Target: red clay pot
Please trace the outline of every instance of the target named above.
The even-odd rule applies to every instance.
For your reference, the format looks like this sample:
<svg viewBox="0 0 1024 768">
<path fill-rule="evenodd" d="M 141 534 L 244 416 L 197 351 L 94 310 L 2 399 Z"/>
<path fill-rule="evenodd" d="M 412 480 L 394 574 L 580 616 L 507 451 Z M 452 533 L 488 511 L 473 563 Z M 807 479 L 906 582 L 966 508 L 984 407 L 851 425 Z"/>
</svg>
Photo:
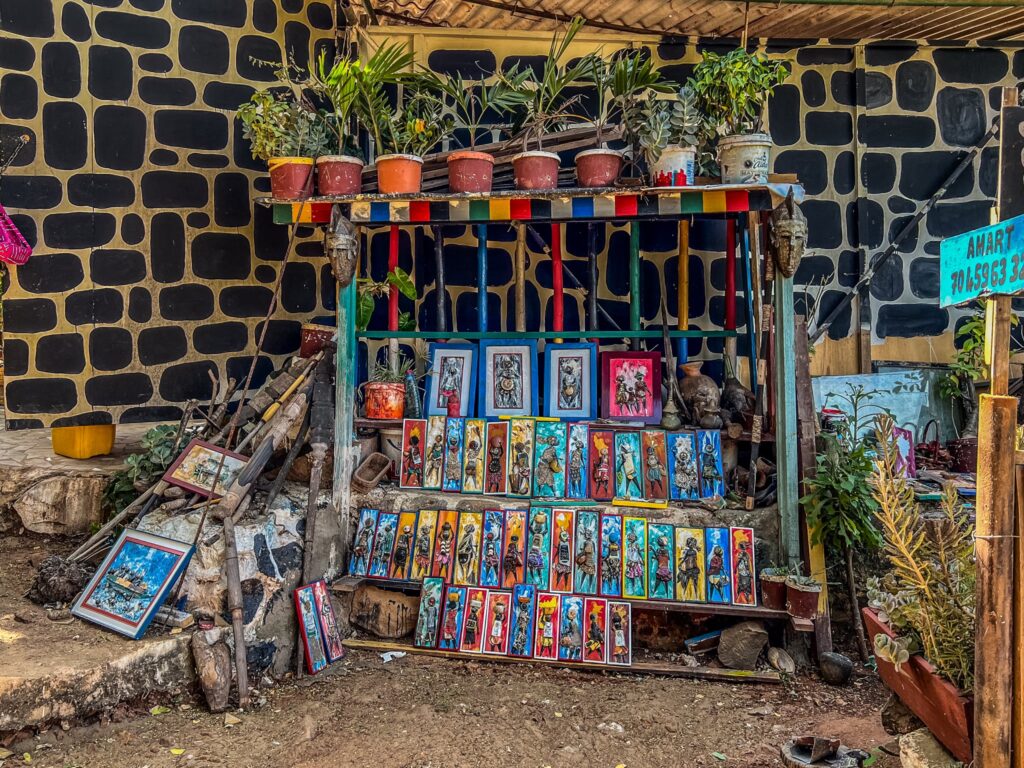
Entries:
<svg viewBox="0 0 1024 768">
<path fill-rule="evenodd" d="M 357 158 L 344 155 L 320 156 L 316 161 L 317 177 L 317 185 L 320 195 L 329 196 L 358 194 L 361 190 L 363 161 Z"/>
<path fill-rule="evenodd" d="M 376 165 L 378 177 L 378 192 L 382 194 L 414 194 L 420 192 L 423 159 L 417 156 L 408 154 L 389 154 L 379 156 L 376 161 Z"/>
<path fill-rule="evenodd" d="M 762 573 L 760 580 L 762 607 L 778 610 L 786 610 L 786 588 L 785 577 L 773 576 L 767 576 Z"/>
<path fill-rule="evenodd" d="M 558 188 L 558 175 L 560 159 L 557 154 L 540 151 L 530 151 L 514 155 L 512 161 L 516 189 L 533 190 L 546 190 Z"/>
<path fill-rule="evenodd" d="M 449 190 L 454 193 L 486 193 L 491 191 L 492 186 L 493 168 L 495 161 L 494 157 L 487 153 L 465 150 L 451 153 L 447 159 L 449 179 Z"/>
<path fill-rule="evenodd" d="M 335 327 L 309 323 L 301 325 L 300 336 L 300 346 L 299 355 L 303 358 L 309 358 L 321 351 L 332 339 L 336 331 Z"/>
<path fill-rule="evenodd" d="M 271 183 L 271 194 L 273 198 L 281 200 L 297 200 L 311 196 L 314 190 L 313 177 L 313 159 L 302 157 L 279 157 L 270 159 L 268 165 Z"/>
<path fill-rule="evenodd" d="M 878 672 L 884 682 L 914 714 L 920 718 L 932 733 L 955 758 L 965 764 L 972 762 L 974 722 L 973 698 L 962 693 L 948 681 L 938 675 L 932 665 L 920 655 L 914 655 L 897 670 L 894 664 L 876 656 Z M 869 608 L 862 608 L 862 614 L 871 646 L 877 634 L 895 636 L 889 627 L 880 621 L 875 611 Z"/>
<path fill-rule="evenodd" d="M 364 397 L 366 419 L 389 420 L 403 419 L 405 404 L 405 383 L 369 382 L 365 384 Z"/>
<path fill-rule="evenodd" d="M 786 592 L 786 603 L 785 607 L 791 616 L 811 620 L 817 619 L 819 598 L 821 591 L 820 585 L 813 589 L 799 586 L 787 580 L 785 584 Z"/>
<path fill-rule="evenodd" d="M 624 162 L 622 153 L 609 149 L 599 148 L 584 151 L 577 154 L 575 160 L 578 186 L 582 188 L 606 187 L 613 185 L 621 172 Z"/>
<path fill-rule="evenodd" d="M 951 453 L 953 461 L 951 469 L 957 472 L 976 472 L 978 457 L 978 437 L 965 437 L 952 440 L 947 443 L 947 448 Z"/>
</svg>

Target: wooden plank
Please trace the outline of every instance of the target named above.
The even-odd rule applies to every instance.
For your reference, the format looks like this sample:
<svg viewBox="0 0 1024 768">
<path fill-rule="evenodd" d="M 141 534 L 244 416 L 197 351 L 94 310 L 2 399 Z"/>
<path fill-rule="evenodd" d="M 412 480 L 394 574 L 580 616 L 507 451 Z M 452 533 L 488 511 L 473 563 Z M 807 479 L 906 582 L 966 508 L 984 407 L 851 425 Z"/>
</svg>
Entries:
<svg viewBox="0 0 1024 768">
<path fill-rule="evenodd" d="M 515 315 L 516 331 L 521 333 L 526 331 L 526 279 L 525 275 L 526 269 L 526 225 L 520 222 L 516 225 L 516 238 L 514 272 L 515 276 Z"/>
<path fill-rule="evenodd" d="M 986 353 L 989 359 L 990 384 L 989 392 L 994 395 L 1004 395 L 1008 393 L 1009 379 L 1009 358 L 1012 312 L 1012 296 L 994 296 L 986 301 L 986 311 L 988 330 L 986 334 Z"/>
<path fill-rule="evenodd" d="M 1024 563 L 1024 467 L 1018 459 L 1015 468 L 1015 529 L 1014 550 L 1015 562 L 1018 567 L 1014 568 L 1014 603 L 1013 607 L 1015 618 L 1014 624 L 1013 695 L 1013 742 L 1012 746 L 1013 768 L 1022 768 L 1024 764 L 1024 688 L 1024 662 L 1021 657 L 1024 653 L 1024 587 L 1024 577 L 1021 573 L 1020 564 Z"/>
<path fill-rule="evenodd" d="M 351 498 L 351 480 L 359 448 L 353 445 L 354 435 L 355 401 L 353 394 L 356 384 L 356 342 L 355 335 L 356 313 L 356 280 L 352 279 L 348 286 L 338 289 L 336 317 L 337 341 L 335 384 L 335 431 L 333 491 L 332 498 L 335 511 L 339 518 L 339 533 L 340 549 L 338 556 L 338 563 L 347 563 L 348 546 L 351 540 L 349 507 Z M 362 243 L 364 239 L 357 230 L 356 243 Z"/>
<path fill-rule="evenodd" d="M 797 427 L 795 359 L 795 326 L 793 280 L 777 272 L 775 276 L 775 327 L 776 335 L 775 354 L 776 454 L 781 553 L 785 562 L 794 568 L 801 562 L 798 500 L 799 496 L 798 483 L 799 473 Z"/>
</svg>

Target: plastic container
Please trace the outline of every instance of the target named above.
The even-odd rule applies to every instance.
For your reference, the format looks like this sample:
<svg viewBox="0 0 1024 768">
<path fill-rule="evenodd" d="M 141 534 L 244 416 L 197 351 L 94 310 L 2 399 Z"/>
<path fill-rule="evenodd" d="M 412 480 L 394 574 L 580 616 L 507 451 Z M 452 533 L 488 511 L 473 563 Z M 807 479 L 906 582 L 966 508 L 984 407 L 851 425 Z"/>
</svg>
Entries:
<svg viewBox="0 0 1024 768">
<path fill-rule="evenodd" d="M 409 154 L 388 154 L 377 157 L 376 162 L 378 181 L 378 192 L 382 194 L 414 194 L 420 192 L 421 188 L 423 158 Z"/>
<path fill-rule="evenodd" d="M 447 161 L 449 178 L 449 190 L 454 193 L 486 193 L 491 191 L 492 186 L 493 168 L 495 160 L 491 154 L 475 151 L 461 150 L 450 154 Z"/>
<path fill-rule="evenodd" d="M 601 148 L 586 150 L 578 153 L 575 158 L 576 170 L 578 185 L 582 188 L 608 187 L 613 185 L 621 172 L 624 162 L 623 153 L 613 150 Z"/>
<path fill-rule="evenodd" d="M 314 169 L 313 159 L 306 157 L 280 157 L 271 159 L 268 165 L 271 183 L 271 193 L 273 198 L 281 200 L 296 200 L 303 199 L 312 195 L 314 191 L 313 177 Z"/>
<path fill-rule="evenodd" d="M 98 456 L 108 455 L 112 452 L 116 436 L 116 424 L 108 425 L 90 425 L 59 427 L 51 428 L 51 439 L 53 452 L 58 455 L 74 459 L 83 460 Z"/>
<path fill-rule="evenodd" d="M 651 164 L 652 186 L 667 187 L 692 186 L 695 178 L 696 150 L 692 147 L 684 147 L 680 145 L 671 145 L 664 148 L 658 160 Z"/>
<path fill-rule="evenodd" d="M 528 151 L 516 155 L 512 157 L 515 185 L 516 189 L 533 190 L 543 190 L 554 189 L 558 187 L 558 174 L 560 162 L 559 154 L 541 151 Z"/>
<path fill-rule="evenodd" d="M 718 156 L 723 184 L 766 184 L 770 166 L 770 152 L 773 145 L 771 137 L 763 133 L 745 135 L 725 136 L 719 139 Z"/>
</svg>

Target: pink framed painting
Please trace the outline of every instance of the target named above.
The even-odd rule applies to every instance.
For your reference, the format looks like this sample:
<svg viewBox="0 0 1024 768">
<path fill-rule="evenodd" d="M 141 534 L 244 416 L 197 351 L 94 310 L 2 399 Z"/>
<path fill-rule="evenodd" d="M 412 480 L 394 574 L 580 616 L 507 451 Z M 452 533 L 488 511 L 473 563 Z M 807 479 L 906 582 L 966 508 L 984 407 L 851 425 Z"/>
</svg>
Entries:
<svg viewBox="0 0 1024 768">
<path fill-rule="evenodd" d="M 605 351 L 601 353 L 601 416 L 607 419 L 658 424 L 661 419 L 661 355 L 657 352 Z"/>
</svg>

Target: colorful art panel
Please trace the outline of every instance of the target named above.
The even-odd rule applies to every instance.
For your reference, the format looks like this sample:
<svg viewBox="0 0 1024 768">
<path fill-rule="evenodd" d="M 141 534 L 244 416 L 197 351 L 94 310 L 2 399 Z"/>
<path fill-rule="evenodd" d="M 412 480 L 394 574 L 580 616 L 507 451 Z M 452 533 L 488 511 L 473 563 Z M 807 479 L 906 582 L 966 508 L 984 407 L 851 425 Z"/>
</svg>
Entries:
<svg viewBox="0 0 1024 768">
<path fill-rule="evenodd" d="M 896 470 L 904 477 L 915 478 L 917 473 L 914 440 L 914 435 L 912 431 L 903 427 L 892 426 L 892 439 L 896 446 L 897 452 Z"/>
<path fill-rule="evenodd" d="M 605 430 L 590 428 L 588 432 L 588 480 L 590 497 L 596 500 L 610 501 L 615 494 L 615 486 L 613 466 L 614 462 L 614 433 L 610 430 Z"/>
<path fill-rule="evenodd" d="M 551 516 L 552 512 L 550 508 L 534 507 L 529 511 L 529 518 L 528 541 L 526 553 L 526 583 L 532 584 L 539 590 L 548 590 L 550 582 L 550 576 L 551 524 Z"/>
<path fill-rule="evenodd" d="M 527 537 L 527 510 L 508 510 L 505 512 L 502 567 L 502 587 L 508 589 L 524 582 L 525 578 L 525 570 Z"/>
<path fill-rule="evenodd" d="M 524 340 L 511 342 L 501 340 L 481 341 L 484 394 L 480 406 L 480 415 L 489 418 L 497 418 L 503 416 L 530 416 L 539 414 L 538 379 L 536 367 L 537 357 L 537 344 L 535 340 Z"/>
<path fill-rule="evenodd" d="M 584 598 L 574 595 L 561 595 L 560 602 L 558 656 L 559 661 L 581 661 L 583 648 Z"/>
<path fill-rule="evenodd" d="M 705 551 L 707 560 L 706 575 L 708 590 L 708 602 L 724 604 L 729 604 L 732 600 L 731 575 L 731 548 L 730 533 L 728 528 L 706 528 L 705 533 Z"/>
<path fill-rule="evenodd" d="M 676 527 L 675 532 L 675 594 L 676 600 L 686 602 L 706 602 L 707 598 L 705 539 L 704 529 L 696 528 Z"/>
<path fill-rule="evenodd" d="M 543 591 L 537 591 L 536 628 L 534 650 L 534 659 L 553 661 L 558 659 L 559 614 L 559 594 Z"/>
<path fill-rule="evenodd" d="M 568 433 L 566 495 L 570 499 L 588 499 L 589 451 L 589 430 L 587 425 L 583 423 L 569 424 Z"/>
<path fill-rule="evenodd" d="M 642 472 L 640 432 L 627 430 L 614 432 L 614 459 L 615 497 L 630 500 L 640 500 L 644 499 Z"/>
<path fill-rule="evenodd" d="M 611 419 L 629 421 L 642 421 L 649 424 L 657 424 L 661 419 L 661 355 L 657 352 L 637 352 L 609 351 L 601 353 L 601 417 Z"/>
<path fill-rule="evenodd" d="M 644 496 L 648 499 L 664 500 L 668 498 L 668 469 L 666 436 L 663 430 L 644 430 L 641 434 L 641 442 L 644 472 Z"/>
<path fill-rule="evenodd" d="M 695 433 L 690 432 L 678 432 L 667 435 L 669 487 L 671 500 L 691 500 L 700 498 L 700 488 L 697 459 L 697 446 Z"/>
<path fill-rule="evenodd" d="M 574 552 L 573 561 L 573 591 L 579 594 L 596 595 L 598 589 L 599 551 L 600 547 L 598 526 L 599 522 L 598 513 L 586 510 L 576 510 L 575 517 Z"/>
<path fill-rule="evenodd" d="M 533 495 L 538 498 L 564 498 L 566 493 L 566 453 L 567 425 L 561 422 L 545 421 L 537 421 L 535 431 L 535 450 L 533 484 Z"/>
<path fill-rule="evenodd" d="M 484 477 L 485 463 L 484 450 L 487 422 L 482 419 L 466 419 L 465 424 L 462 493 L 482 494 L 484 487 Z"/>
<path fill-rule="evenodd" d="M 445 449 L 445 436 L 446 418 L 442 416 L 430 416 L 427 421 L 424 462 L 423 488 L 429 490 L 439 490 L 442 486 Z"/>
<path fill-rule="evenodd" d="M 344 657 L 344 650 L 340 628 L 325 582 L 321 579 L 311 584 L 323 642 L 328 663 L 332 663 Z"/>
<path fill-rule="evenodd" d="M 674 532 L 672 525 L 656 523 L 650 523 L 647 528 L 648 538 L 648 547 L 647 570 L 649 590 L 649 599 L 655 600 L 659 599 L 670 600 L 674 599 Z"/>
<path fill-rule="evenodd" d="M 324 669 L 328 663 L 316 610 L 315 599 L 311 584 L 295 589 L 294 596 L 300 633 L 303 643 L 307 669 L 310 674 L 315 674 Z"/>
<path fill-rule="evenodd" d="M 544 357 L 545 362 L 544 415 L 569 420 L 592 419 L 597 417 L 597 345 L 593 343 L 548 343 L 545 348 Z"/>
<path fill-rule="evenodd" d="M 399 485 L 403 488 L 422 489 L 424 481 L 424 451 L 426 443 L 427 423 L 425 419 L 404 419 L 403 424 L 402 449 L 399 476 Z"/>
<path fill-rule="evenodd" d="M 495 588 L 501 587 L 502 573 L 502 562 L 504 534 L 504 513 L 499 510 L 486 510 L 483 515 L 483 527 L 482 546 L 480 562 L 480 586 Z"/>
<path fill-rule="evenodd" d="M 584 602 L 584 613 L 586 624 L 586 629 L 583 652 L 583 661 L 591 663 L 605 663 L 607 659 L 608 645 L 608 605 L 606 599 L 587 597 Z"/>
<path fill-rule="evenodd" d="M 424 580 L 422 587 L 418 618 L 414 636 L 414 646 L 424 648 L 433 648 L 437 646 L 442 593 L 444 584 L 442 579 L 431 577 Z"/>
<path fill-rule="evenodd" d="M 721 435 L 718 430 L 698 430 L 696 436 L 698 447 L 698 459 L 700 478 L 701 498 L 706 498 L 725 495 L 724 473 L 722 464 Z"/>
<path fill-rule="evenodd" d="M 505 495 L 508 489 L 509 421 L 496 421 L 487 423 L 485 434 L 486 438 L 486 452 L 484 462 L 484 493 L 490 495 Z"/>
<path fill-rule="evenodd" d="M 454 560 L 459 513 L 455 511 L 438 511 L 436 534 L 431 572 L 430 576 L 442 578 L 446 581 L 451 581 L 454 574 Z"/>
<path fill-rule="evenodd" d="M 632 662 L 631 604 L 624 602 L 608 601 L 609 625 L 609 653 L 607 663 L 611 665 L 630 666 Z"/>
<path fill-rule="evenodd" d="M 599 574 L 600 578 L 600 594 L 606 597 L 622 597 L 622 561 L 623 525 L 621 516 L 613 514 L 602 514 L 601 519 L 600 562 Z"/>
<path fill-rule="evenodd" d="M 551 579 L 550 590 L 558 592 L 573 592 L 574 520 L 574 514 L 572 509 L 553 509 L 552 514 L 553 523 L 552 528 L 550 561 L 551 565 Z"/>
<path fill-rule="evenodd" d="M 731 540 L 733 601 L 735 605 L 753 606 L 757 604 L 756 591 L 756 572 L 754 534 L 752 528 L 734 527 L 730 529 Z"/>
<path fill-rule="evenodd" d="M 378 519 L 379 511 L 372 509 L 361 509 L 349 561 L 348 574 L 355 576 L 366 576 L 369 566 Z"/>
<path fill-rule="evenodd" d="M 531 585 L 520 584 L 515 586 L 512 593 L 512 621 L 510 635 L 509 654 L 517 657 L 528 658 L 533 655 L 536 607 L 536 588 Z"/>
<path fill-rule="evenodd" d="M 443 612 L 441 622 L 438 647 L 442 650 L 458 651 L 462 635 L 466 612 L 467 600 L 467 587 L 460 587 L 450 586 L 446 588 Z"/>
<path fill-rule="evenodd" d="M 510 424 L 510 439 L 507 495 L 515 497 L 530 497 L 532 492 L 533 466 L 535 423 L 533 419 L 511 419 Z"/>
<path fill-rule="evenodd" d="M 467 586 L 475 586 L 479 584 L 481 543 L 482 539 L 483 513 L 471 511 L 462 511 L 459 516 L 456 555 L 453 581 L 456 585 Z"/>
<path fill-rule="evenodd" d="M 467 599 L 465 616 L 459 650 L 468 653 L 480 653 L 483 648 L 484 634 L 486 633 L 485 612 L 487 605 L 487 590 L 480 588 L 468 588 L 467 593 Z"/>
<path fill-rule="evenodd" d="M 399 514 L 387 512 L 379 514 L 377 529 L 375 537 L 367 576 L 373 578 L 387 578 L 391 557 L 395 544 Z"/>
<path fill-rule="evenodd" d="M 474 400 L 477 384 L 477 349 L 475 345 L 448 343 L 430 343 L 428 349 L 428 372 L 425 389 L 424 413 L 428 416 L 449 414 L 449 402 L 455 400 L 458 404 L 458 413 L 460 417 L 472 416 L 474 412 Z"/>
<path fill-rule="evenodd" d="M 421 510 L 417 519 L 417 530 L 414 545 L 414 551 L 411 572 L 411 578 L 418 581 L 429 576 L 430 574 L 435 542 L 438 514 L 437 510 Z"/>
<path fill-rule="evenodd" d="M 510 624 L 512 620 L 512 594 L 505 591 L 493 590 L 488 592 L 485 625 L 487 632 L 483 650 L 484 654 L 501 655 L 508 655 Z"/>
<path fill-rule="evenodd" d="M 397 526 L 395 543 L 392 553 L 387 578 L 403 580 L 411 578 L 414 542 L 416 534 L 418 514 L 414 512 L 402 512 L 399 516 Z"/>
<path fill-rule="evenodd" d="M 441 490 L 447 492 L 462 492 L 462 480 L 465 430 L 465 418 L 450 418 L 446 420 L 445 435 L 444 460 L 443 476 Z"/>
<path fill-rule="evenodd" d="M 625 544 L 623 566 L 623 596 L 632 599 L 646 599 L 647 595 L 646 564 L 647 540 L 647 524 L 645 518 L 633 517 L 624 517 L 623 524 Z"/>
</svg>

